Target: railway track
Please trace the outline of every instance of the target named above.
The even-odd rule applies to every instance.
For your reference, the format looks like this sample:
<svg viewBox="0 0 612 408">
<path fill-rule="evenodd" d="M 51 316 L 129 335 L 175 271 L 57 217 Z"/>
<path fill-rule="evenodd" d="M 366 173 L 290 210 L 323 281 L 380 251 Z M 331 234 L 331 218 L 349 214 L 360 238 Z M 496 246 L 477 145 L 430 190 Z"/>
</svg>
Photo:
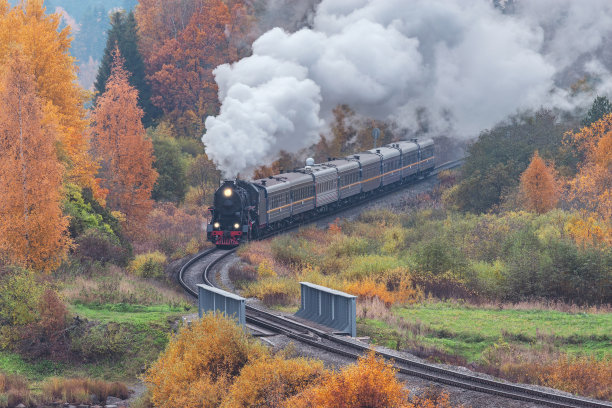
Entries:
<svg viewBox="0 0 612 408">
<path fill-rule="evenodd" d="M 562 408 L 580 408 L 584 407 L 603 408 L 611 408 L 612 404 L 583 398 L 542 391 L 511 383 L 445 369 L 438 366 L 404 358 L 393 353 L 376 350 L 376 354 L 392 361 L 394 366 L 400 373 L 438 383 L 511 399 Z M 351 358 L 356 359 L 371 350 L 368 345 L 344 336 L 340 336 L 305 325 L 282 316 L 246 305 L 246 320 L 248 324 L 276 333 L 284 335 L 292 339 L 329 352 Z M 210 275 L 218 263 L 236 251 L 234 250 L 221 250 L 214 248 L 200 253 L 190 260 L 181 270 L 179 274 L 180 283 L 190 295 L 197 297 L 194 279 L 199 276 L 200 282 L 213 286 Z"/>
<path fill-rule="evenodd" d="M 390 352 L 376 350 L 376 354 L 390 360 L 398 371 L 403 374 L 421 378 L 429 381 L 515 400 L 562 408 L 579 408 L 583 407 L 604 408 L 612 408 L 610 403 L 538 390 L 524 386 L 442 368 L 438 366 L 408 359 Z M 369 346 L 359 341 L 315 328 L 267 311 L 246 305 L 246 324 L 258 327 L 270 332 L 281 334 L 300 342 L 335 354 L 354 359 L 371 350 Z M 197 283 L 203 283 L 215 287 L 210 277 L 216 265 L 224 259 L 234 253 L 236 249 L 224 250 L 213 248 L 202 252 L 191 259 L 179 271 L 179 283 L 192 297 L 197 297 Z M 300 226 L 295 225 L 282 231 L 289 230 Z"/>
</svg>

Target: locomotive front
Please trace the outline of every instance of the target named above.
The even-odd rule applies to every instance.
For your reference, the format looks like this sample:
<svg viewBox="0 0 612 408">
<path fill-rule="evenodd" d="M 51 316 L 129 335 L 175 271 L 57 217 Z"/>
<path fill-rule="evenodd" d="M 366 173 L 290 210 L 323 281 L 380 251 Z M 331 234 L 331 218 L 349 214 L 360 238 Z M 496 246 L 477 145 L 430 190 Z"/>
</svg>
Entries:
<svg viewBox="0 0 612 408">
<path fill-rule="evenodd" d="M 248 232 L 249 225 L 247 217 L 248 196 L 245 190 L 239 186 L 233 181 L 225 181 L 215 193 L 214 198 L 214 206 L 210 208 L 212 215 L 212 221 L 207 227 L 207 239 L 218 246 L 230 247 L 238 245 Z"/>
</svg>

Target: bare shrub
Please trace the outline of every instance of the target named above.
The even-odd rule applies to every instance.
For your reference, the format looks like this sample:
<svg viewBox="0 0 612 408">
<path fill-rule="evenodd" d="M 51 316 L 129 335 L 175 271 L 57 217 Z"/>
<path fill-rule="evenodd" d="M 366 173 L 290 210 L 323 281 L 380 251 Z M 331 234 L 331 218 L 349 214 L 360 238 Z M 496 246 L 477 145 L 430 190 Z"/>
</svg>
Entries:
<svg viewBox="0 0 612 408">
<path fill-rule="evenodd" d="M 251 265 L 238 262 L 231 265 L 228 270 L 229 277 L 234 284 L 240 289 L 244 288 L 244 283 L 255 281 L 257 277 L 257 269 Z"/>
<path fill-rule="evenodd" d="M 69 342 L 65 331 L 68 317 L 68 310 L 65 304 L 54 290 L 48 289 L 47 288 L 39 300 L 38 309 L 38 319 L 34 322 L 28 325 L 22 332 L 22 337 L 19 347 L 20 352 L 33 358 L 44 356 L 50 356 L 56 359 L 64 357 L 68 350 Z"/>
<path fill-rule="evenodd" d="M 200 206 L 190 206 L 178 207 L 174 204 L 166 202 L 157 205 L 148 215 L 146 225 L 146 231 L 134 241 L 134 249 L 136 253 L 160 251 L 172 259 L 177 259 L 185 256 L 194 251 L 209 245 L 205 240 L 205 235 L 202 230 L 202 225 L 205 221 L 205 209 Z"/>
<path fill-rule="evenodd" d="M 88 229 L 76 239 L 75 255 L 81 262 L 86 261 L 95 261 L 103 263 L 110 262 L 120 265 L 124 265 L 126 263 L 129 253 L 126 249 L 121 246 L 119 242 L 115 242 L 112 238 L 96 229 Z"/>
</svg>

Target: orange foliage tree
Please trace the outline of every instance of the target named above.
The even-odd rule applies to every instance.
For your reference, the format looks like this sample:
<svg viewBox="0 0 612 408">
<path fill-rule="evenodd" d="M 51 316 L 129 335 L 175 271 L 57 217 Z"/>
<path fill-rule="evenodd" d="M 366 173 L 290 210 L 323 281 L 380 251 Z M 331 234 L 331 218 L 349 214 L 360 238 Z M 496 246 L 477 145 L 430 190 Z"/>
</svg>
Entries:
<svg viewBox="0 0 612 408">
<path fill-rule="evenodd" d="M 530 163 L 526 170 L 522 174 L 520 180 L 520 188 L 525 200 L 525 205 L 528 209 L 541 214 L 553 209 L 557 204 L 559 197 L 559 187 L 555 177 L 555 172 L 553 166 L 547 166 L 536 150 Z"/>
<path fill-rule="evenodd" d="M 2 67 L 2 75 L 0 79 L 0 215 L 0 256 L 9 262 L 45 271 L 55 269 L 66 255 L 69 244 L 67 233 L 68 220 L 61 213 L 61 187 L 63 168 L 56 155 L 55 146 L 58 137 L 56 123 L 50 123 L 43 113 L 43 101 L 36 96 L 35 78 L 32 74 L 29 60 L 19 53 L 15 52 L 11 54 L 7 64 Z"/>
<path fill-rule="evenodd" d="M 105 93 L 98 98 L 97 105 L 92 114 L 92 125 L 91 130 L 93 150 L 101 163 L 100 172 L 101 184 L 108 192 L 107 203 L 110 208 L 122 212 L 126 217 L 126 225 L 128 232 L 136 232 L 145 221 L 147 215 L 152 208 L 151 192 L 158 175 L 152 166 L 154 158 L 152 142 L 146 138 L 146 133 L 142 124 L 143 110 L 139 108 L 137 91 L 128 83 L 128 75 L 123 66 L 123 60 L 116 49 L 110 76 L 107 83 Z"/>
<path fill-rule="evenodd" d="M 58 136 L 58 156 L 65 166 L 67 181 L 92 190 L 96 198 L 104 199 L 97 186 L 95 175 L 97 168 L 89 153 L 89 143 L 85 134 L 87 123 L 85 119 L 84 95 L 76 82 L 76 67 L 74 58 L 69 54 L 71 41 L 69 27 L 59 30 L 60 18 L 58 14 L 46 15 L 42 0 L 24 0 L 16 7 L 10 8 L 5 0 L 0 0 L 0 64 L 11 58 L 11 49 L 19 49 L 24 54 L 35 80 L 35 91 L 45 107 L 44 116 L 46 121 L 57 123 L 56 132 Z"/>
<path fill-rule="evenodd" d="M 605 220 L 610 220 L 612 216 L 612 114 L 607 114 L 601 119 L 582 129 L 578 132 L 569 134 L 570 139 L 576 144 L 585 158 L 579 166 L 579 171 L 575 178 L 570 182 L 570 193 L 569 198 L 580 207 L 598 214 Z"/>
<path fill-rule="evenodd" d="M 216 112 L 218 107 L 217 88 L 212 72 L 214 68 L 223 63 L 234 61 L 245 54 L 250 42 L 246 39 L 250 20 L 249 13 L 241 1 L 235 1 L 228 5 L 220 0 L 161 1 L 157 0 L 142 0 L 139 5 L 136 14 L 141 36 L 141 50 L 145 58 L 147 76 L 152 86 L 152 102 L 164 111 L 167 116 L 175 122 L 175 127 L 180 134 L 187 135 L 201 134 L 205 117 Z"/>
</svg>

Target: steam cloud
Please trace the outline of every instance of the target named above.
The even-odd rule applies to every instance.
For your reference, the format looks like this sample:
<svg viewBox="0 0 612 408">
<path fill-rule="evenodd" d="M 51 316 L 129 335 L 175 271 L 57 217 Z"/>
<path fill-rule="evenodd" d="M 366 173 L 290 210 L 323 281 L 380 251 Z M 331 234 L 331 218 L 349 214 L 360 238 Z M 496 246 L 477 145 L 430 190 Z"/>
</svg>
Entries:
<svg viewBox="0 0 612 408">
<path fill-rule="evenodd" d="M 207 153 L 229 177 L 270 162 L 280 150 L 297 151 L 316 142 L 335 106 L 344 102 L 365 116 L 394 120 L 407 129 L 418 129 L 418 112 L 427 111 L 429 134 L 445 133 L 460 137 L 474 136 L 518 109 L 548 106 L 570 109 L 592 100 L 592 95 L 572 96 L 567 87 L 586 75 L 597 80 L 589 84 L 595 93 L 606 94 L 612 90 L 612 81 L 608 67 L 612 57 L 609 44 L 612 37 L 612 1 L 538 0 L 518 1 L 506 10 L 494 7 L 491 0 L 323 0 L 318 7 L 311 27 L 290 34 L 279 28 L 270 29 L 253 43 L 253 55 L 230 65 L 221 65 L 214 70 L 222 106 L 219 116 L 206 119 L 207 132 L 203 137 Z"/>
</svg>

